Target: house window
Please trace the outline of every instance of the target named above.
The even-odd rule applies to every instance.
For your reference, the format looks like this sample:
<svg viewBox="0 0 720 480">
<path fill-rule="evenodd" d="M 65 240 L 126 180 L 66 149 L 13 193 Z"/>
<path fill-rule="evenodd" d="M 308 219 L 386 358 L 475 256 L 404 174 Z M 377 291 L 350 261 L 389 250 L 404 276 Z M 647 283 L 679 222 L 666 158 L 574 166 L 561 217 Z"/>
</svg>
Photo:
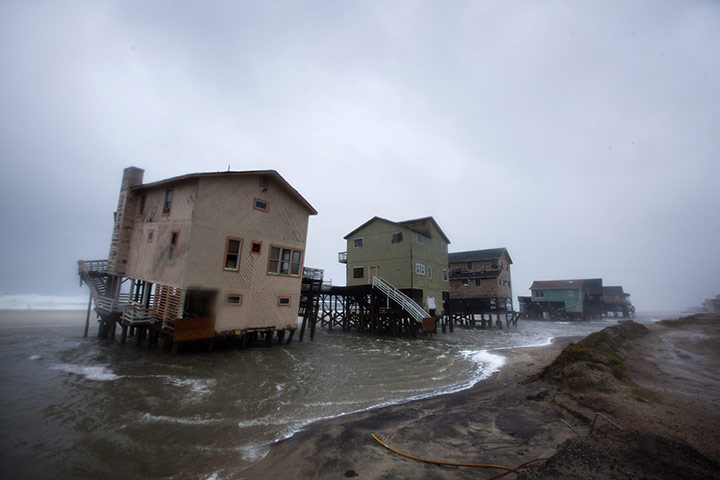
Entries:
<svg viewBox="0 0 720 480">
<path fill-rule="evenodd" d="M 260 242 L 252 242 L 251 244 L 251 248 L 250 253 L 253 254 L 261 254 L 261 247 L 262 243 Z"/>
<path fill-rule="evenodd" d="M 448 244 L 443 242 L 441 244 L 441 250 L 443 253 L 447 253 L 448 249 Z"/>
<path fill-rule="evenodd" d="M 544 297 L 544 291 L 542 290 L 533 290 L 535 297 Z"/>
<path fill-rule="evenodd" d="M 469 280 L 467 279 L 463 279 L 461 282 L 461 286 L 464 287 L 468 287 L 469 285 Z"/>
<path fill-rule="evenodd" d="M 152 229 L 148 231 L 147 238 L 147 243 L 152 243 L 154 236 L 154 229 L 153 231 Z"/>
<path fill-rule="evenodd" d="M 287 297 L 281 296 L 282 297 L 278 297 L 278 306 L 284 306 L 282 307 L 290 306 L 291 304 L 291 297 Z"/>
<path fill-rule="evenodd" d="M 353 278 L 356 279 L 363 278 L 364 276 L 364 267 L 354 267 L 353 270 Z"/>
<path fill-rule="evenodd" d="M 268 267 L 268 273 L 271 274 L 298 276 L 300 275 L 300 268 L 302 256 L 302 251 L 272 246 L 270 251 Z"/>
<path fill-rule="evenodd" d="M 179 232 L 173 231 L 171 234 L 170 243 L 168 253 L 168 260 L 173 260 L 175 255 L 175 251 L 177 247 L 177 243 L 179 234 Z"/>
<path fill-rule="evenodd" d="M 472 270 L 473 268 L 473 263 L 471 262 L 467 262 L 466 268 L 469 270 Z"/>
<path fill-rule="evenodd" d="M 402 232 L 392 233 L 392 243 L 398 243 L 402 242 L 403 238 L 403 236 Z"/>
<path fill-rule="evenodd" d="M 429 264 L 427 267 L 427 273 L 428 279 L 432 279 L 432 268 Z"/>
<path fill-rule="evenodd" d="M 227 240 L 225 254 L 224 270 L 231 271 L 238 271 L 239 269 L 241 248 L 242 244 L 242 240 L 237 238 L 228 238 Z"/>
<path fill-rule="evenodd" d="M 421 275 L 425 275 L 425 265 L 421 264 L 416 264 L 416 274 Z"/>
<path fill-rule="evenodd" d="M 448 281 L 448 271 L 447 269 L 443 269 L 442 271 L 443 277 L 443 281 Z"/>
<path fill-rule="evenodd" d="M 569 290 L 568 293 L 568 297 L 574 297 L 575 295 L 575 291 L 573 290 Z"/>
<path fill-rule="evenodd" d="M 146 202 L 147 195 L 143 194 L 140 199 L 139 204 L 138 211 L 137 215 L 140 216 L 144 215 L 145 206 Z"/>
<path fill-rule="evenodd" d="M 242 304 L 242 295 L 238 294 L 228 294 L 225 299 L 225 303 L 226 305 L 239 306 Z"/>
<path fill-rule="evenodd" d="M 423 242 L 423 238 L 421 234 L 420 233 L 416 233 L 416 240 L 418 244 L 422 244 Z"/>
<path fill-rule="evenodd" d="M 164 203 L 163 204 L 163 208 L 162 213 L 165 214 L 169 214 L 171 210 L 172 201 L 173 197 L 173 191 L 174 190 L 170 189 L 166 191 Z"/>
<path fill-rule="evenodd" d="M 269 203 L 266 201 L 256 198 L 254 200 L 254 209 L 257 210 L 261 211 L 266 212 L 269 210 Z"/>
<path fill-rule="evenodd" d="M 481 279 L 475 279 L 475 285 L 476 287 L 480 287 L 481 285 Z"/>
<path fill-rule="evenodd" d="M 486 270 L 491 268 L 491 261 L 487 260 L 483 262 L 483 268 L 486 269 Z"/>
<path fill-rule="evenodd" d="M 364 245 L 364 238 L 360 237 L 362 238 L 357 238 L 353 240 L 354 249 L 355 248 L 362 248 Z"/>
</svg>

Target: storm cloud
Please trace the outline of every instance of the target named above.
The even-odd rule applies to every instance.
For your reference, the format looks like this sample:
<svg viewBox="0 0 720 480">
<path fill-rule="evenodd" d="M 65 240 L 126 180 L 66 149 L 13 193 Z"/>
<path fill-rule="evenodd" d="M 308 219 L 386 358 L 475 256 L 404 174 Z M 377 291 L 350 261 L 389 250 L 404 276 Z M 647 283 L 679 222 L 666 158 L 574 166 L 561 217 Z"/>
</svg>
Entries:
<svg viewBox="0 0 720 480">
<path fill-rule="evenodd" d="M 133 165 L 146 169 L 145 182 L 193 172 L 262 169 L 277 169 L 320 213 L 310 221 L 306 265 L 324 269 L 335 284 L 344 284 L 344 266 L 337 262 L 337 252 L 345 249 L 343 236 L 375 215 L 397 221 L 432 215 L 451 239 L 450 252 L 506 246 L 513 259 L 513 295 L 526 295 L 532 280 L 602 277 L 607 285 L 622 284 L 639 310 L 685 308 L 720 293 L 720 139 L 720 4 L 714 1 L 615 1 L 350 2 L 5 1 L 0 4 L 0 220 L 2 224 L 0 293 L 78 294 L 75 260 L 107 257 L 122 168 Z"/>
</svg>

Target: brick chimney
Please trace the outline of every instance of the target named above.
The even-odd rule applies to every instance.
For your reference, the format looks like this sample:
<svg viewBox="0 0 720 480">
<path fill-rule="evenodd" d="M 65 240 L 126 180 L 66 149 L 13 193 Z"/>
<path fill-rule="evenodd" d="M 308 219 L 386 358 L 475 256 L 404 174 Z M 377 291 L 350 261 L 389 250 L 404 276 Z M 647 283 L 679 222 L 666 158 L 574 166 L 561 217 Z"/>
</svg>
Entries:
<svg viewBox="0 0 720 480">
<path fill-rule="evenodd" d="M 124 169 L 117 209 L 114 215 L 114 226 L 109 255 L 108 256 L 108 273 L 112 275 L 124 275 L 128 256 L 130 241 L 135 219 L 135 211 L 137 207 L 137 200 L 130 190 L 131 188 L 142 184 L 144 174 L 144 170 L 136 167 L 129 167 Z"/>
</svg>

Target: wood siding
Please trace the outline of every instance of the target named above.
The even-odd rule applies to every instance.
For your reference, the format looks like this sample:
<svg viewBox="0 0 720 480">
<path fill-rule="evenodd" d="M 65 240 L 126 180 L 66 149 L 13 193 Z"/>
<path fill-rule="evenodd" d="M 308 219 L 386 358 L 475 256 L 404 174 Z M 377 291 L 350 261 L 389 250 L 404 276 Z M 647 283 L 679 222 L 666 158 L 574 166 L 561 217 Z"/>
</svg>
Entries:
<svg viewBox="0 0 720 480">
<path fill-rule="evenodd" d="M 454 262 L 450 264 L 450 274 L 461 278 L 452 278 L 450 281 L 450 294 L 451 298 L 512 298 L 512 289 L 510 265 L 510 260 L 506 252 L 503 252 L 499 259 L 490 259 L 490 268 L 485 268 L 484 260 L 478 260 L 470 262 Z M 499 271 L 496 277 L 479 278 L 481 285 L 477 287 L 475 279 L 470 275 L 486 272 Z M 467 275 L 468 284 L 467 288 L 462 286 L 463 276 Z M 472 267 L 468 268 L 468 263 L 472 263 Z"/>
<path fill-rule="evenodd" d="M 422 308 L 427 309 L 427 299 L 431 296 L 435 301 L 437 314 L 442 313 L 443 293 L 449 291 L 449 282 L 443 280 L 443 269 L 448 269 L 448 253 L 442 251 L 442 244 L 446 241 L 432 223 L 428 221 L 431 236 L 422 235 L 423 244 L 417 243 L 416 232 L 407 227 L 377 218 L 347 238 L 347 286 L 368 285 L 371 281 L 368 275 L 369 267 L 376 266 L 378 276 L 399 289 L 423 289 Z M 363 266 L 363 278 L 353 278 L 353 269 Z M 393 236 L 397 233 L 402 233 L 402 241 L 393 244 Z M 416 264 L 422 264 L 425 270 L 424 274 L 416 274 Z M 363 247 L 353 247 L 356 238 L 363 238 Z M 428 266 L 432 268 L 432 278 L 428 278 Z"/>
<path fill-rule="evenodd" d="M 257 328 L 294 328 L 297 324 L 297 315 L 302 276 L 268 275 L 268 256 L 272 244 L 301 251 L 304 262 L 309 213 L 308 209 L 272 180 L 266 186 L 261 186 L 260 175 L 191 178 L 175 184 L 136 191 L 135 196 L 146 194 L 145 215 L 136 218 L 129 255 L 127 277 L 194 290 L 211 290 L 215 292 L 215 330 L 219 332 Z M 242 239 L 239 270 L 230 271 L 223 269 L 228 237 Z M 167 188 L 173 188 L 173 204 L 169 215 L 162 214 L 162 206 Z M 167 259 L 173 231 L 178 233 L 178 244 L 171 261 Z M 227 294 L 242 295 L 242 304 L 226 305 Z M 268 212 L 253 208 L 256 197 L 269 203 Z M 278 296 L 291 297 L 291 307 L 278 306 Z M 252 242 L 262 242 L 261 254 L 250 254 Z M 150 230 L 154 231 L 152 242 L 147 237 Z"/>
</svg>

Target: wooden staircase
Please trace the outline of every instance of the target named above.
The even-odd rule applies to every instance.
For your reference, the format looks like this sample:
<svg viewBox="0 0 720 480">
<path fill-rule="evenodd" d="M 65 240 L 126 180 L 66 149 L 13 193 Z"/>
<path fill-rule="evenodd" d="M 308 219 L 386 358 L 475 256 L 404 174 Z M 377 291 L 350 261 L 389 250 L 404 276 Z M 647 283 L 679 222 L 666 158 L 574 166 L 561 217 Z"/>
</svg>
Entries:
<svg viewBox="0 0 720 480">
<path fill-rule="evenodd" d="M 107 282 L 108 274 L 107 270 L 108 264 L 108 260 L 94 260 L 88 261 L 78 260 L 78 273 L 80 277 L 81 283 L 86 283 L 90 289 L 93 296 L 96 297 L 104 297 L 108 295 Z"/>
<path fill-rule="evenodd" d="M 424 320 L 430 317 L 429 313 L 422 309 L 416 302 L 396 288 L 381 278 L 373 275 L 372 284 L 373 288 L 378 289 L 390 299 L 394 301 L 402 310 L 406 312 L 420 325 L 422 325 Z"/>
</svg>

